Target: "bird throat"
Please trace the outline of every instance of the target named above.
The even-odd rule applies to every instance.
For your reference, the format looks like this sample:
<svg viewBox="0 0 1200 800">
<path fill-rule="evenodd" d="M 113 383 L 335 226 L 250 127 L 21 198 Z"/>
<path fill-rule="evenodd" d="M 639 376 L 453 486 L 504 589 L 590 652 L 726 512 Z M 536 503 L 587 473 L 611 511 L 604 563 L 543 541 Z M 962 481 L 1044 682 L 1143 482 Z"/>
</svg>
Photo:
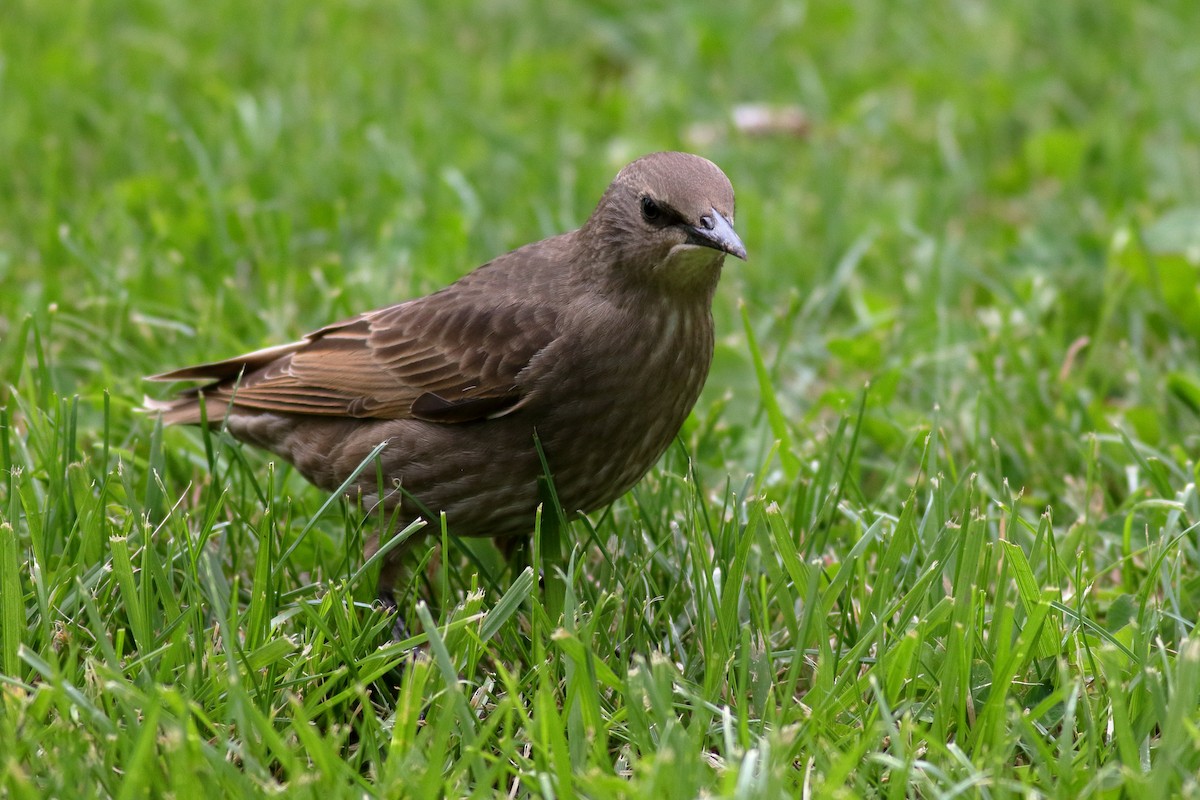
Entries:
<svg viewBox="0 0 1200 800">
<path fill-rule="evenodd" d="M 666 257 L 654 270 L 655 277 L 661 282 L 679 288 L 705 293 L 710 297 L 715 290 L 724 261 L 724 254 L 711 248 L 689 244 L 679 244 L 671 248 Z"/>
</svg>

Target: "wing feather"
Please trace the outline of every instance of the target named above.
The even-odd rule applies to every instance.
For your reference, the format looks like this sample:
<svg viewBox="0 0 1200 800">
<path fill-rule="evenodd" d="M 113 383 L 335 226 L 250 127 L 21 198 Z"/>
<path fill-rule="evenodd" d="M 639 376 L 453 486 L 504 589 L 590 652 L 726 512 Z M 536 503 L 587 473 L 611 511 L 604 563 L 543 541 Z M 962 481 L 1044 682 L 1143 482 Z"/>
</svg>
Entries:
<svg viewBox="0 0 1200 800">
<path fill-rule="evenodd" d="M 211 421 L 219 421 L 229 407 L 298 414 L 388 419 L 413 418 L 452 423 L 497 417 L 512 411 L 525 398 L 521 375 L 533 358 L 559 336 L 559 305 L 546 299 L 573 295 L 565 281 L 564 254 L 572 252 L 571 233 L 532 244 L 495 259 L 439 292 L 328 325 L 296 342 L 154 376 L 156 380 L 210 382 L 186 391 L 172 402 L 149 401 L 150 409 L 163 411 L 167 423 L 199 423 L 199 396 L 204 395 Z"/>
<path fill-rule="evenodd" d="M 413 417 L 442 422 L 462 422 L 503 414 L 522 399 L 518 377 L 533 356 L 555 338 L 555 320 L 531 304 L 490 302 L 462 303 L 463 298 L 439 294 L 372 312 L 317 330 L 298 342 L 154 376 L 154 380 L 211 380 L 209 385 L 188 390 L 167 410 L 171 421 L 198 421 L 198 409 L 190 415 L 188 406 L 198 406 L 197 397 L 203 393 L 210 416 L 226 407 L 299 414 L 391 419 Z"/>
</svg>

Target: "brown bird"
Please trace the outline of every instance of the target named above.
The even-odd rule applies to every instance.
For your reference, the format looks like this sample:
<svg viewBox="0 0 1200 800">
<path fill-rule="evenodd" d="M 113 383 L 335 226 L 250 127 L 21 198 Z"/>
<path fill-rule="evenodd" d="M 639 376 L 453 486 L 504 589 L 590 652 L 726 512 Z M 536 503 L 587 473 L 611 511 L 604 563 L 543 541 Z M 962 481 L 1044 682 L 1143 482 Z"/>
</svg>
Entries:
<svg viewBox="0 0 1200 800">
<path fill-rule="evenodd" d="M 363 469 L 354 486 L 368 507 L 381 503 L 404 525 L 424 515 L 445 514 L 449 531 L 457 536 L 513 537 L 533 532 L 543 469 L 534 435 L 543 451 L 560 505 L 569 515 L 598 509 L 624 494 L 653 466 L 679 430 L 704 385 L 714 349 L 711 304 L 726 253 L 745 260 L 746 250 L 734 230 L 734 193 L 728 178 L 712 162 L 689 153 L 667 152 L 644 156 L 621 169 L 582 228 L 519 248 L 480 267 L 441 291 L 326 326 L 292 343 L 153 376 L 152 381 L 208 381 L 169 401 L 147 401 L 170 424 L 198 424 L 202 396 L 210 425 L 224 423 L 232 436 L 285 458 L 311 482 L 328 491 L 337 489 L 379 443 L 388 442 L 379 457 L 387 486 L 381 499 L 376 468 Z M 393 550 L 380 579 L 380 597 L 388 605 L 402 554 Z"/>
</svg>

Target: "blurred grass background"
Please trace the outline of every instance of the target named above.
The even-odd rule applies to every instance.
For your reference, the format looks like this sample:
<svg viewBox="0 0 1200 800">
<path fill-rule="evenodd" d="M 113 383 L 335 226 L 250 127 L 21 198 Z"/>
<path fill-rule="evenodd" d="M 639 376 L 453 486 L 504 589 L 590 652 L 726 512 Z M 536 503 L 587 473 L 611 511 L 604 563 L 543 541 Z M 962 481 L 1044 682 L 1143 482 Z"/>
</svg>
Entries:
<svg viewBox="0 0 1200 800">
<path fill-rule="evenodd" d="M 0 13 L 0 364 L 5 482 L 0 487 L 4 714 L 6 792 L 30 797 L 84 784 L 110 795 L 180 791 L 186 773 L 214 791 L 391 792 L 490 793 L 608 796 L 771 796 L 794 791 L 901 796 L 1197 792 L 1200 655 L 1188 647 L 1199 607 L 1196 467 L 1200 422 L 1200 7 L 1192 2 L 689 3 L 651 9 L 635 3 L 348 3 L 11 2 Z M 330 320 L 434 290 L 498 253 L 580 224 L 618 167 L 657 149 L 690 149 L 716 160 L 733 180 L 749 264 L 729 264 L 714 310 L 720 339 L 712 377 L 678 449 L 641 488 L 576 533 L 565 627 L 545 615 L 537 584 L 508 574 L 494 587 L 451 554 L 425 594 L 446 631 L 444 658 L 377 686 L 402 656 L 354 580 L 357 519 L 261 456 L 136 416 L 144 374 L 291 339 Z M 751 102 L 801 112 L 804 128 L 753 132 L 734 124 L 734 109 Z"/>
</svg>

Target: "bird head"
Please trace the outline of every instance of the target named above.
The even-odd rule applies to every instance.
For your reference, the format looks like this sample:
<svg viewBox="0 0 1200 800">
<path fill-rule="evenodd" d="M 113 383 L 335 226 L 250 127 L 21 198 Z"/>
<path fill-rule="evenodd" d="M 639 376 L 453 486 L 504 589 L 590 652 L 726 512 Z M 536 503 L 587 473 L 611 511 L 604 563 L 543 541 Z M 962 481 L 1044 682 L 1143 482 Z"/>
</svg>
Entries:
<svg viewBox="0 0 1200 800">
<path fill-rule="evenodd" d="M 660 152 L 639 158 L 622 169 L 611 183 L 585 228 L 606 250 L 616 256 L 612 262 L 626 280 L 632 276 L 658 285 L 715 287 L 726 253 L 745 260 L 747 251 L 734 229 L 734 193 L 729 180 L 715 164 L 699 156 L 678 152 Z"/>
</svg>

